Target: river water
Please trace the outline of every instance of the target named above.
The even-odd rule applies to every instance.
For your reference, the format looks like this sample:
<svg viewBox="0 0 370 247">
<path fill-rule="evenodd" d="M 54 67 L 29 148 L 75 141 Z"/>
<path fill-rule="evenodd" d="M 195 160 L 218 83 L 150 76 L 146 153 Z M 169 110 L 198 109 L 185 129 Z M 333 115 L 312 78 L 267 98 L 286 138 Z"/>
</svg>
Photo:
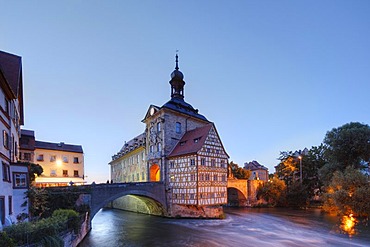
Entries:
<svg viewBox="0 0 370 247">
<path fill-rule="evenodd" d="M 302 247 L 313 246 L 370 246 L 370 229 L 365 224 L 357 223 L 354 234 L 350 235 L 341 231 L 340 222 L 336 217 L 332 217 L 317 210 L 258 209 L 242 208 L 234 209 L 226 208 L 226 219 L 221 220 L 175 219 L 164 218 L 111 209 L 103 209 L 93 218 L 91 231 L 80 245 L 82 247 L 151 246 L 181 247 L 186 246 L 212 246 L 286 246 Z"/>
</svg>

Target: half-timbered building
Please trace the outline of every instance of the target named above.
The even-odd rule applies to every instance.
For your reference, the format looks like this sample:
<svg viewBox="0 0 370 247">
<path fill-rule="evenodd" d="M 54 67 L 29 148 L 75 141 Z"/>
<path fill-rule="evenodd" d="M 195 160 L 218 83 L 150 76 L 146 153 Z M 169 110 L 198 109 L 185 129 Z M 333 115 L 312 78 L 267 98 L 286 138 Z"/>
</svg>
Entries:
<svg viewBox="0 0 370 247">
<path fill-rule="evenodd" d="M 166 189 L 167 204 L 169 216 L 194 217 L 219 217 L 222 213 L 221 205 L 227 204 L 227 170 L 228 156 L 223 146 L 214 124 L 184 100 L 184 76 L 178 66 L 178 57 L 176 54 L 176 65 L 169 82 L 171 86 L 171 99 L 162 106 L 150 105 L 142 121 L 145 125 L 145 132 L 139 135 L 142 139 L 140 145 L 132 145 L 132 140 L 128 142 L 131 148 L 127 150 L 123 148 L 111 158 L 111 176 L 114 182 L 137 182 L 148 181 L 153 182 L 158 181 L 163 182 Z M 130 167 L 123 165 L 125 161 L 137 153 L 143 153 L 145 162 L 145 168 L 138 162 Z M 136 171 L 144 172 L 143 179 L 125 179 L 121 174 L 129 174 L 130 178 L 135 178 L 135 174 L 141 178 Z M 130 173 L 131 169 L 136 174 Z"/>
</svg>

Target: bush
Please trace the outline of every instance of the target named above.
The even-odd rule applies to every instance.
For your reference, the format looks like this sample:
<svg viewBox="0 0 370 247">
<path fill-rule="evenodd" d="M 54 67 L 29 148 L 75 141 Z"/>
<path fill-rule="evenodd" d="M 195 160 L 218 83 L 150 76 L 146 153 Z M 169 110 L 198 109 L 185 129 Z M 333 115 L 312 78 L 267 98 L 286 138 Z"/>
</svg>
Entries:
<svg viewBox="0 0 370 247">
<path fill-rule="evenodd" d="M 64 246 L 57 244 L 63 242 L 60 238 L 59 235 L 65 231 L 72 229 L 76 232 L 78 231 L 80 226 L 79 221 L 79 217 L 78 213 L 72 210 L 65 210 L 61 209 L 54 212 L 52 217 L 47 218 L 34 222 L 25 222 L 10 226 L 4 229 L 4 230 L 11 239 L 15 240 L 15 245 L 25 245 L 35 243 L 39 243 L 43 246 Z M 0 245 L 1 246 L 7 246 L 5 245 Z"/>
<path fill-rule="evenodd" d="M 58 209 L 53 212 L 52 217 L 60 218 L 66 221 L 67 223 L 67 228 L 69 229 L 73 229 L 76 234 L 79 230 L 80 226 L 79 214 L 76 211 L 68 209 Z"/>
<path fill-rule="evenodd" d="M 8 236 L 6 232 L 0 231 L 0 246 L 8 247 L 12 247 L 15 246 L 13 240 Z"/>
</svg>

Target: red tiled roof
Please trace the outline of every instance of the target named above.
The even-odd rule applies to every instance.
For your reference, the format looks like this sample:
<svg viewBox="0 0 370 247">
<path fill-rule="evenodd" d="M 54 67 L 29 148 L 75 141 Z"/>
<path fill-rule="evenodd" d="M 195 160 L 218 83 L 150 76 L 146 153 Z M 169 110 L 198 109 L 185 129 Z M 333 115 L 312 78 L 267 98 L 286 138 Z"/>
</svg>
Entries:
<svg viewBox="0 0 370 247">
<path fill-rule="evenodd" d="M 208 124 L 206 125 L 189 131 L 185 133 L 181 139 L 177 144 L 168 157 L 178 156 L 188 154 L 197 153 L 202 147 L 213 124 Z M 198 141 L 194 140 L 198 139 Z"/>
</svg>

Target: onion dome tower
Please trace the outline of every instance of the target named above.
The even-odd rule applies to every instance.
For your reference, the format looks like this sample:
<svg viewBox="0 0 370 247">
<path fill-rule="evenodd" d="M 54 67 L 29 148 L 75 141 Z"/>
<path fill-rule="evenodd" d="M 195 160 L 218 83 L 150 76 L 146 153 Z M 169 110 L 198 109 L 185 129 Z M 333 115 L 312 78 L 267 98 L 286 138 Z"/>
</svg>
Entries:
<svg viewBox="0 0 370 247">
<path fill-rule="evenodd" d="M 184 89 L 185 81 L 183 80 L 184 76 L 182 72 L 179 70 L 178 63 L 178 56 L 176 53 L 176 64 L 175 69 L 171 74 L 171 79 L 169 83 L 171 84 L 171 98 L 174 99 L 179 99 L 183 100 L 184 98 Z"/>
</svg>

